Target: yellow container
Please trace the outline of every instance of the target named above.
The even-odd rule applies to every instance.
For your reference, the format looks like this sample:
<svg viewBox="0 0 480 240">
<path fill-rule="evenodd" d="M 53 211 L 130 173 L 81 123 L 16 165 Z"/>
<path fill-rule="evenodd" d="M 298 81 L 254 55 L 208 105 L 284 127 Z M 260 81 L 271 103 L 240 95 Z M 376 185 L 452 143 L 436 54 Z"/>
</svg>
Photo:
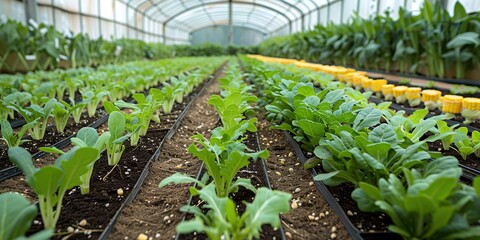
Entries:
<svg viewBox="0 0 480 240">
<path fill-rule="evenodd" d="M 406 89 L 406 95 L 407 99 L 416 99 L 420 98 L 420 96 L 421 88 L 417 87 L 408 87 L 410 88 Z"/>
<path fill-rule="evenodd" d="M 442 99 L 442 104 L 443 102 L 442 108 L 442 112 L 455 114 L 460 113 L 461 113 L 462 108 L 463 98 L 462 96 L 452 95 L 445 95 Z"/>
<path fill-rule="evenodd" d="M 404 95 L 405 95 L 405 93 L 408 88 L 409 87 L 403 86 L 397 86 L 392 89 L 393 91 L 393 93 L 394 97 L 398 97 Z"/>
<path fill-rule="evenodd" d="M 437 90 L 433 90 L 429 89 L 427 90 L 423 90 L 422 93 L 422 100 L 423 102 L 430 101 L 437 101 L 439 100 L 441 96 L 441 92 Z"/>
<path fill-rule="evenodd" d="M 362 79 L 367 78 L 363 76 L 356 76 L 358 75 L 354 76 L 352 80 L 352 84 L 355 86 L 361 86 L 362 82 Z"/>
<path fill-rule="evenodd" d="M 464 98 L 462 107 L 465 109 L 472 110 L 477 111 L 475 110 L 480 110 L 480 99 L 478 98 Z"/>
<path fill-rule="evenodd" d="M 361 81 L 362 87 L 365 90 L 371 90 L 371 85 L 373 80 L 366 77 L 363 77 Z"/>
<path fill-rule="evenodd" d="M 393 93 L 393 88 L 396 87 L 392 84 L 385 84 L 387 85 L 383 85 L 382 88 L 382 94 L 384 95 L 388 95 Z"/>
<path fill-rule="evenodd" d="M 387 84 L 387 80 L 383 79 L 378 79 L 380 80 L 373 80 L 371 83 L 371 88 L 373 92 L 378 92 L 382 91 L 382 87 Z"/>
</svg>

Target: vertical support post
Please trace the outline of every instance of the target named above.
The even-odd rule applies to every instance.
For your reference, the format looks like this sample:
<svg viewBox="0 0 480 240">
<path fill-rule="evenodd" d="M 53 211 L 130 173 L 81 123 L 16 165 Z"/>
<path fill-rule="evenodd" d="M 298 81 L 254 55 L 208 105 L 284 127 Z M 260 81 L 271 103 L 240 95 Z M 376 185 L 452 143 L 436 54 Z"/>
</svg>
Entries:
<svg viewBox="0 0 480 240">
<path fill-rule="evenodd" d="M 113 1 L 113 17 L 114 21 L 113 22 L 114 38 L 117 38 L 117 25 L 116 10 L 116 1 Z"/>
<path fill-rule="evenodd" d="M 129 38 L 130 27 L 129 23 L 128 12 L 129 5 L 127 2 L 125 10 L 126 14 L 126 38 Z"/>
<path fill-rule="evenodd" d="M 79 11 L 80 25 L 80 32 L 83 33 L 84 31 L 83 20 L 82 5 L 82 0 L 78 0 L 79 7 Z"/>
<path fill-rule="evenodd" d="M 380 13 L 380 1 L 377 1 L 376 8 L 377 6 L 376 12 L 377 17 Z"/>
<path fill-rule="evenodd" d="M 322 8 L 318 7 L 317 6 L 316 12 L 317 10 L 317 24 L 320 24 L 321 22 L 320 17 L 321 19 L 320 9 Z"/>
<path fill-rule="evenodd" d="M 288 30 L 288 34 L 291 35 L 292 33 L 292 22 L 293 21 L 289 20 L 289 25 L 288 23 L 289 27 Z"/>
<path fill-rule="evenodd" d="M 164 44 L 166 45 L 167 44 L 166 37 L 166 23 L 164 23 L 162 24 L 163 28 L 162 29 L 163 43 Z"/>
<path fill-rule="evenodd" d="M 229 9 L 228 22 L 229 27 L 228 30 L 228 35 L 227 40 L 228 38 L 228 44 L 229 46 L 233 45 L 233 25 L 232 18 L 233 20 L 232 13 L 233 13 L 232 8 L 232 0 L 229 0 L 229 6 L 228 4 Z"/>
<path fill-rule="evenodd" d="M 340 18 L 340 23 L 343 23 L 344 13 L 344 0 L 341 0 L 341 7 L 340 14 L 341 14 L 340 16 L 341 20 Z"/>
<path fill-rule="evenodd" d="M 305 31 L 305 14 L 302 13 L 301 18 L 301 28 L 302 32 Z"/>
<path fill-rule="evenodd" d="M 55 28 L 56 23 L 55 25 L 56 20 L 55 13 L 55 6 L 54 8 L 55 4 L 55 0 L 51 0 L 52 16 L 52 24 Z"/>
<path fill-rule="evenodd" d="M 330 21 L 330 10 L 331 12 L 330 8 L 331 9 L 330 5 L 330 1 L 327 5 L 327 25 Z"/>
<path fill-rule="evenodd" d="M 137 11 L 138 10 L 134 9 L 134 23 L 135 35 L 135 39 L 137 39 L 138 41 L 139 37 L 138 25 L 137 18 Z"/>
<path fill-rule="evenodd" d="M 360 6 L 361 0 L 357 0 L 357 12 L 359 16 L 360 14 Z"/>
<path fill-rule="evenodd" d="M 100 0 L 97 0 L 97 12 L 98 16 L 97 17 L 99 29 L 98 32 L 99 30 L 99 37 L 102 37 L 103 36 L 102 32 L 101 15 L 101 5 Z"/>
<path fill-rule="evenodd" d="M 24 3 L 25 1 L 24 7 L 25 5 L 25 13 L 26 21 L 27 25 L 30 19 L 37 21 L 37 14 L 38 10 L 37 1 L 35 0 L 25 0 Z"/>
</svg>

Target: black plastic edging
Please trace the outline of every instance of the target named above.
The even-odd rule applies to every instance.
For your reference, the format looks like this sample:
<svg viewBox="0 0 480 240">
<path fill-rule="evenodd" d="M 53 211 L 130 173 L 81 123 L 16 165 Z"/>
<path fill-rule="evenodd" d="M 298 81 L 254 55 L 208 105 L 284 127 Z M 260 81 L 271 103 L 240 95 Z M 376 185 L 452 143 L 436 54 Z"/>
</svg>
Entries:
<svg viewBox="0 0 480 240">
<path fill-rule="evenodd" d="M 198 94 L 196 94 L 182 111 L 182 113 L 177 117 L 176 121 L 172 127 L 167 133 L 160 143 L 155 152 L 146 164 L 142 172 L 132 190 L 127 197 L 120 207 L 119 207 L 107 226 L 99 237 L 100 240 L 106 240 L 112 231 L 115 225 L 116 221 L 127 204 L 131 202 L 135 199 L 145 180 L 148 175 L 151 162 L 156 160 L 159 156 L 163 147 L 165 140 L 170 139 L 179 127 L 179 123 L 181 122 L 194 101 L 200 96 L 209 85 L 216 79 L 217 73 L 219 69 L 222 70 L 226 63 L 217 68 L 214 75 L 215 77 L 209 80 L 209 82 L 202 87 Z"/>
</svg>

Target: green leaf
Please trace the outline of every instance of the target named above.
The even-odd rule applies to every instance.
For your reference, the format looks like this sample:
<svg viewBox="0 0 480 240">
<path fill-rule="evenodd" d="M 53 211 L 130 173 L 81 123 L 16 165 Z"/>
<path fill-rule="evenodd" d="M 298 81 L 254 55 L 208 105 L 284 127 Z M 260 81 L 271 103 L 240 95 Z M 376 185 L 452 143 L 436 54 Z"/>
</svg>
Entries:
<svg viewBox="0 0 480 240">
<path fill-rule="evenodd" d="M 66 160 L 59 160 L 65 174 L 61 180 L 60 184 L 61 190 L 67 190 L 79 185 L 82 183 L 80 177 L 88 171 L 88 166 L 99 158 L 99 151 L 92 147 L 85 147 L 76 149 L 70 159 Z"/>
<path fill-rule="evenodd" d="M 385 142 L 390 144 L 392 147 L 397 145 L 399 141 L 394 129 L 391 125 L 387 124 L 381 124 L 373 129 L 369 134 L 368 136 L 368 140 L 375 143 Z"/>
<path fill-rule="evenodd" d="M 202 187 L 206 186 L 204 184 L 196 179 L 182 173 L 179 173 L 177 172 L 172 175 L 162 180 L 159 184 L 159 188 L 162 188 L 171 183 L 180 184 L 188 184 L 195 183 L 200 186 Z"/>
<path fill-rule="evenodd" d="M 356 131 L 362 130 L 365 128 L 371 127 L 378 124 L 382 115 L 382 111 L 372 108 L 373 107 L 369 107 L 363 109 L 358 112 L 357 116 L 354 121 L 353 128 L 353 129 L 358 130 Z"/>
</svg>

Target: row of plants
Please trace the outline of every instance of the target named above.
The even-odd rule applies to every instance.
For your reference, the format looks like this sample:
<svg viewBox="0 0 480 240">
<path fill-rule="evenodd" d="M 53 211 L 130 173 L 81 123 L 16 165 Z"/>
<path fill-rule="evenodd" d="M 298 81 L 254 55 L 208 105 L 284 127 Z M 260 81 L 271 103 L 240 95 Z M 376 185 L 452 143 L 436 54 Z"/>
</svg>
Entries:
<svg viewBox="0 0 480 240">
<path fill-rule="evenodd" d="M 198 82 L 211 70 L 211 66 L 200 69 L 194 69 L 206 60 L 205 58 L 178 58 L 173 60 L 164 60 L 157 62 L 134 62 L 118 66 L 105 66 L 96 71 L 86 71 L 81 74 L 67 76 L 63 73 L 43 75 L 39 73 L 28 75 L 21 79 L 12 78 L 2 84 L 6 93 L 0 101 L 0 107 L 4 112 L 5 119 L 0 119 L 0 123 L 3 138 L 9 147 L 18 146 L 26 141 L 22 139 L 27 130 L 32 140 L 40 140 L 44 138 L 46 129 L 52 118 L 58 133 L 62 133 L 71 118 L 77 125 L 85 114 L 85 108 L 89 117 L 94 117 L 101 102 L 108 99 L 113 102 L 131 96 L 139 102 L 142 95 L 138 93 L 150 88 L 151 97 L 143 99 L 145 106 L 154 98 L 163 106 L 166 112 L 170 112 L 175 99 L 180 102 L 184 93 L 190 93 Z M 27 122 L 17 134 L 13 132 L 6 118 L 14 116 L 15 111 Z M 180 74 L 178 78 L 171 78 L 168 84 L 169 77 L 188 70 L 192 71 L 187 74 Z M 161 90 L 152 87 L 160 84 L 164 85 Z M 211 62 L 218 65 L 220 60 Z M 157 112 L 155 120 L 159 121 Z M 192 85 L 191 81 L 198 81 Z M 78 95 L 82 99 L 75 99 Z M 69 101 L 62 100 L 68 97 Z"/>
<path fill-rule="evenodd" d="M 268 151 L 264 150 L 256 152 L 245 145 L 246 137 L 248 132 L 252 133 L 256 132 L 256 120 L 251 104 L 256 102 L 258 98 L 248 93 L 253 89 L 253 86 L 245 84 L 237 63 L 230 63 L 226 73 L 226 77 L 220 80 L 222 90 L 220 95 L 212 95 L 208 103 L 213 106 L 220 117 L 222 126 L 213 129 L 209 138 L 198 133 L 191 138 L 195 141 L 188 148 L 188 152 L 201 160 L 206 168 L 206 172 L 200 180 L 196 179 L 184 174 L 177 173 L 163 180 L 159 186 L 163 187 L 170 183 L 196 184 L 189 189 L 192 197 L 196 196 L 204 202 L 200 205 L 184 206 L 180 210 L 194 215 L 193 219 L 181 222 L 176 228 L 178 233 L 185 234 L 194 232 L 206 234 L 209 239 L 259 239 L 262 225 L 268 224 L 274 227 L 280 227 L 279 214 L 286 213 L 289 209 L 290 194 L 263 187 L 255 188 L 250 179 L 236 177 L 239 171 L 249 165 L 251 160 L 266 159 L 270 156 Z M 255 196 L 252 202 L 237 203 L 232 200 L 231 194 L 242 190 L 255 192 Z M 244 205 L 246 209 L 242 212 L 238 211 L 240 205 Z"/>
<path fill-rule="evenodd" d="M 7 72 L 11 73 L 26 72 L 37 70 L 51 70 L 57 68 L 71 68 L 97 66 L 105 64 L 120 63 L 131 61 L 147 59 L 153 60 L 173 57 L 190 56 L 209 56 L 232 55 L 239 53 L 249 53 L 256 50 L 248 47 L 238 46 L 232 46 L 226 47 L 214 44 L 206 44 L 193 46 L 187 45 L 169 46 L 159 43 L 148 43 L 141 40 L 129 39 L 105 39 L 101 37 L 97 39 L 91 39 L 89 35 L 81 33 L 76 34 L 72 32 L 62 33 L 56 30 L 54 26 L 38 23 L 32 20 L 26 25 L 10 19 L 4 22 L 0 22 L 0 72 Z"/>
<path fill-rule="evenodd" d="M 66 152 L 54 147 L 44 147 L 40 149 L 45 152 L 59 154 L 54 164 L 37 168 L 34 164 L 30 152 L 20 147 L 13 146 L 8 149 L 9 159 L 24 172 L 26 181 L 38 198 L 40 211 L 45 229 L 29 237 L 29 239 L 51 239 L 61 213 L 63 199 L 69 190 L 79 187 L 82 195 L 90 193 L 90 182 L 95 164 L 106 151 L 109 166 L 116 166 L 122 158 L 122 154 L 125 149 L 125 141 L 130 140 L 131 146 L 136 146 L 140 137 L 146 135 L 151 121 L 160 121 L 159 113 L 162 109 L 164 114 L 171 112 L 170 99 L 179 103 L 183 103 L 183 98 L 191 93 L 195 87 L 199 86 L 207 77 L 223 60 L 219 58 L 212 61 L 203 68 L 188 74 L 182 74 L 177 77 L 173 77 L 162 89 L 151 88 L 148 94 L 136 93 L 131 97 L 136 101 L 129 103 L 119 100 L 114 103 L 110 101 L 102 101 L 109 115 L 107 126 L 108 130 L 100 134 L 96 129 L 89 127 L 81 128 L 71 140 L 73 147 Z M 15 239 L 24 237 L 37 213 L 36 207 L 30 205 L 24 197 L 15 193 L 4 193 L 0 195 L 0 200 L 7 211 L 1 211 L 0 232 L 1 239 Z M 18 205 L 23 208 L 14 207 Z"/>
<path fill-rule="evenodd" d="M 333 81 L 331 76 L 312 72 L 308 75 L 303 75 L 306 70 L 299 70 L 293 66 L 284 71 L 282 67 L 263 64 L 255 60 L 244 58 L 248 70 L 257 85 L 261 87 L 261 92 L 268 118 L 276 128 L 291 132 L 304 151 L 315 154 L 305 164 L 304 168 L 321 167 L 321 172 L 314 179 L 332 187 L 344 184 L 352 184 L 356 187 L 351 196 L 357 203 L 360 210 L 367 212 L 382 212 L 388 215 L 393 223 L 388 229 L 406 239 L 477 239 L 480 235 L 480 227 L 476 226 L 480 218 L 480 178 L 475 179 L 472 187 L 460 182 L 461 170 L 455 157 L 446 156 L 428 149 L 428 142 L 437 141 L 444 142 L 457 136 L 453 131 L 444 132 L 439 129 L 445 116 L 441 115 L 424 120 L 427 110 L 418 110 L 406 118 L 403 111 L 394 112 L 388 109 L 390 102 L 385 102 L 377 105 L 367 102 L 371 92 L 361 93 L 339 82 Z M 316 88 L 308 76 L 312 74 L 323 80 L 316 82 L 322 89 Z"/>
<path fill-rule="evenodd" d="M 337 66 L 331 66 L 301 62 L 290 59 L 272 58 L 256 55 L 248 55 L 263 61 L 294 65 L 286 67 L 287 69 L 304 75 L 311 79 L 315 79 L 316 84 L 325 88 L 329 86 L 337 88 L 345 84 L 346 87 L 353 88 L 358 91 L 363 91 L 366 99 L 373 95 L 382 96 L 384 100 L 391 101 L 395 100 L 396 103 L 404 103 L 408 102 L 410 107 L 416 106 L 423 102 L 425 109 L 416 111 L 411 117 L 424 119 L 430 111 L 438 108 L 445 115 L 431 119 L 436 120 L 436 126 L 434 121 L 430 121 L 430 125 L 436 127 L 436 130 L 432 130 L 428 129 L 427 125 L 419 127 L 425 129 L 418 133 L 421 138 L 428 132 L 432 134 L 450 134 L 435 140 L 442 142 L 443 150 L 447 151 L 451 148 L 457 152 L 465 160 L 470 155 L 480 157 L 480 132 L 475 130 L 469 135 L 469 131 L 467 127 L 460 127 L 459 124 L 449 126 L 443 119 L 449 119 L 460 113 L 465 119 L 464 123 L 470 123 L 474 122 L 478 119 L 477 98 L 464 98 L 460 96 L 450 95 L 441 96 L 441 92 L 434 90 L 428 90 L 421 91 L 421 88 L 415 87 L 395 86 L 387 83 L 386 79 L 379 79 L 375 80 L 367 77 L 364 72 Z M 323 72 L 332 75 L 328 77 L 322 74 L 318 75 L 315 71 Z M 334 76 L 340 81 L 332 82 Z M 407 127 L 405 131 L 411 131 L 412 127 Z"/>
<path fill-rule="evenodd" d="M 394 19 L 387 10 L 384 15 L 371 16 L 367 19 L 363 19 L 356 14 L 345 24 L 337 24 L 317 25 L 314 30 L 298 33 L 288 36 L 271 38 L 263 42 L 259 47 L 259 54 L 270 56 L 303 59 L 313 62 L 346 66 L 353 66 L 357 68 L 372 69 L 405 73 L 412 73 L 430 76 L 464 78 L 467 71 L 478 67 L 480 58 L 480 17 L 479 13 L 468 14 L 460 1 L 455 4 L 453 16 L 438 2 L 424 1 L 418 16 L 400 7 L 398 19 Z M 476 79 L 475 75 L 470 77 Z"/>
</svg>

